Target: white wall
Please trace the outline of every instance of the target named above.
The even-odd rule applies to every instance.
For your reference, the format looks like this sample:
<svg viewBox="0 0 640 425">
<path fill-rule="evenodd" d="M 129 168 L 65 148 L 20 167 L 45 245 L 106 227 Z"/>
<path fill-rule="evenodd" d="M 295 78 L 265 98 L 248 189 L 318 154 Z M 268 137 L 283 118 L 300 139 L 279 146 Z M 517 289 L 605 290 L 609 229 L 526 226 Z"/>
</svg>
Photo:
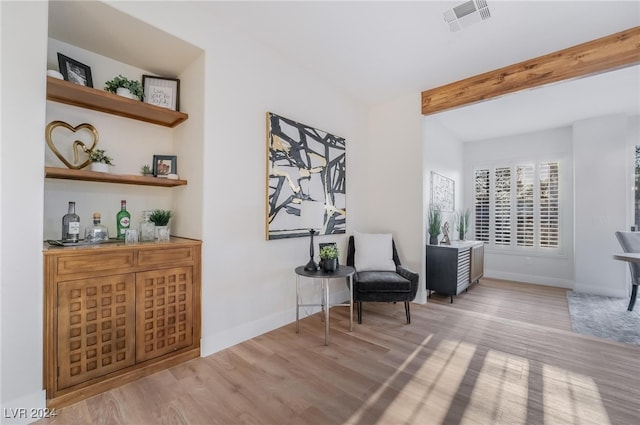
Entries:
<svg viewBox="0 0 640 425">
<path fill-rule="evenodd" d="M 1 14 L 0 34 L 2 57 L 1 83 L 2 95 L 2 113 L 1 134 L 2 154 L 0 166 L 2 199 L 0 216 L 2 267 L 0 273 L 2 292 L 1 306 L 2 326 L 0 333 L 1 354 L 0 373 L 0 404 L 2 409 L 44 407 L 44 392 L 42 388 L 42 348 L 43 344 L 42 317 L 43 294 L 42 285 L 43 186 L 45 106 L 45 81 L 47 38 L 47 2 L 5 2 L 0 4 Z M 3 417 L 3 423 L 12 421 Z M 27 422 L 24 418 L 15 422 Z"/>
<path fill-rule="evenodd" d="M 623 115 L 614 115 L 580 121 L 573 125 L 574 141 L 573 145 L 575 164 L 574 176 L 575 180 L 575 291 L 623 297 L 628 295 L 627 282 L 625 275 L 626 264 L 612 259 L 612 254 L 621 251 L 614 234 L 615 231 L 628 229 L 628 199 L 630 189 L 629 176 L 632 171 L 633 157 L 628 146 L 628 135 L 629 127 L 627 117 Z"/>
<path fill-rule="evenodd" d="M 464 161 L 465 203 L 468 207 L 473 208 L 473 173 L 475 168 L 503 165 L 514 165 L 521 161 L 561 160 L 561 178 L 560 182 L 562 206 L 561 219 L 562 243 L 560 253 L 549 255 L 538 252 L 517 251 L 498 247 L 485 247 L 485 276 L 502 279 L 572 288 L 574 279 L 573 236 L 573 189 L 572 132 L 570 127 L 564 127 L 482 141 L 464 143 Z"/>
<path fill-rule="evenodd" d="M 424 246 L 428 240 L 427 230 L 428 224 L 427 216 L 431 201 L 431 173 L 434 172 L 454 180 L 454 187 L 455 191 L 454 206 L 455 210 L 462 211 L 466 208 L 471 208 L 470 204 L 465 204 L 463 196 L 465 187 L 463 162 L 463 143 L 457 139 L 454 135 L 439 122 L 436 115 L 423 117 L 422 126 L 424 148 L 423 155 L 423 177 L 424 197 L 422 206 L 423 210 L 423 220 L 422 233 L 424 237 L 423 248 L 425 252 L 423 256 L 426 265 L 426 250 Z M 459 239 L 455 224 L 455 212 L 442 212 L 443 224 L 448 221 L 450 230 L 449 236 L 451 240 Z M 426 288 L 420 288 L 423 292 L 426 300 Z M 438 238 L 442 240 L 442 233 Z"/>
<path fill-rule="evenodd" d="M 420 274 L 419 292 L 416 298 L 417 302 L 425 302 L 423 263 L 424 263 L 424 240 L 422 207 L 424 192 L 422 182 L 422 153 L 423 149 L 421 137 L 422 119 L 420 111 L 420 96 L 418 92 L 372 108 L 369 115 L 369 132 L 366 144 L 351 154 L 365 155 L 366 162 L 355 170 L 367 179 L 363 190 L 356 190 L 354 194 L 354 203 L 363 209 L 356 222 L 356 230 L 363 232 L 377 232 L 392 233 L 397 245 L 398 253 L 403 264 Z"/>
</svg>

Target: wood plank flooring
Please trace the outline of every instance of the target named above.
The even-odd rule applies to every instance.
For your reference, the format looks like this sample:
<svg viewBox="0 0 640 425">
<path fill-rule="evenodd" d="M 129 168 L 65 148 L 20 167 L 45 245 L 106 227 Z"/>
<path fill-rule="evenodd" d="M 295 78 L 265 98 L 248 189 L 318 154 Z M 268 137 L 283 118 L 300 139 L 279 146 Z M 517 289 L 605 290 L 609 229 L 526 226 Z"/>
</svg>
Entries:
<svg viewBox="0 0 640 425">
<path fill-rule="evenodd" d="M 291 324 L 207 357 L 193 360 L 59 410 L 57 417 L 37 422 L 41 424 L 460 424 L 560 424 L 640 424 L 640 348 L 572 333 L 564 289 L 485 279 L 449 303 L 449 298 L 434 294 L 426 305 L 412 304 L 412 324 L 405 325 L 403 304 L 365 303 L 362 325 L 355 324 L 353 333 L 348 332 L 348 308 L 336 307 L 331 310 L 330 346 L 324 346 L 324 325 L 318 313 L 301 321 L 300 334 L 295 334 L 295 324 Z"/>
</svg>

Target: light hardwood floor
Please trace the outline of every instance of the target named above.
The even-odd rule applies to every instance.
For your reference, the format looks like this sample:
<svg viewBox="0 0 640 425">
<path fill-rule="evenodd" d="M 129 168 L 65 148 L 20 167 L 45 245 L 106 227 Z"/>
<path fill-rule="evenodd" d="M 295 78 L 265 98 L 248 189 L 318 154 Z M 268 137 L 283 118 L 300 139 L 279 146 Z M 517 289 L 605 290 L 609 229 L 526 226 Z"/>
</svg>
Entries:
<svg viewBox="0 0 640 425">
<path fill-rule="evenodd" d="M 199 358 L 59 410 L 57 417 L 37 422 L 41 424 L 445 424 L 640 424 L 640 348 L 579 335 L 571 332 L 565 289 L 484 279 L 449 303 L 449 298 L 434 294 L 426 305 L 412 304 L 412 324 L 405 325 L 403 304 L 364 304 L 363 325 L 354 324 L 354 333 L 348 332 L 348 310 L 342 306 L 331 309 L 330 346 L 324 346 L 323 324 L 318 313 L 301 321 L 300 334 L 296 334 L 294 323 L 204 358 Z"/>
</svg>

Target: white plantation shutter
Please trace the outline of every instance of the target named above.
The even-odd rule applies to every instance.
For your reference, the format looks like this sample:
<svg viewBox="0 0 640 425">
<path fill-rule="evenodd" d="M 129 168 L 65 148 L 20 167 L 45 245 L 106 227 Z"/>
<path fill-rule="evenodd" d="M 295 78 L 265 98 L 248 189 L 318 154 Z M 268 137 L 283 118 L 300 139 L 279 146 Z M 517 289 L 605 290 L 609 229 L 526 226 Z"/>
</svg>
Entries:
<svg viewBox="0 0 640 425">
<path fill-rule="evenodd" d="M 516 232 L 517 246 L 523 246 L 530 247 L 534 246 L 534 165 L 518 165 L 516 169 Z"/>
<path fill-rule="evenodd" d="M 474 170 L 474 221 L 475 239 L 486 242 L 495 247 L 525 248 L 530 252 L 532 248 L 543 250 L 548 253 L 550 249 L 559 250 L 561 242 L 560 216 L 561 212 L 560 195 L 560 161 L 546 162 L 478 169 Z"/>
<path fill-rule="evenodd" d="M 474 177 L 475 184 L 474 193 L 474 211 L 475 220 L 474 224 L 475 234 L 475 240 L 488 242 L 490 237 L 490 169 L 481 169 L 479 170 L 475 170 Z"/>
<path fill-rule="evenodd" d="M 559 248 L 559 162 L 546 162 L 540 164 L 539 169 L 539 230 L 540 246 L 546 248 Z"/>
<path fill-rule="evenodd" d="M 497 245 L 511 245 L 511 170 L 508 166 L 504 168 L 495 168 L 494 175 L 495 186 L 494 193 L 494 243 Z"/>
</svg>

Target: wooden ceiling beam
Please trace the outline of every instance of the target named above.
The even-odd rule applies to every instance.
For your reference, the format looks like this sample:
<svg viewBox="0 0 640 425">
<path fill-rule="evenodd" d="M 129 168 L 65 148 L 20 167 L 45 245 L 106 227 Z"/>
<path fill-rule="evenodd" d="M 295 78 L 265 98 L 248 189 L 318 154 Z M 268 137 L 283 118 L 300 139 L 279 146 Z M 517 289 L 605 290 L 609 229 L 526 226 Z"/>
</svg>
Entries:
<svg viewBox="0 0 640 425">
<path fill-rule="evenodd" d="M 529 60 L 495 70 L 422 92 L 422 114 L 426 115 L 482 101 L 526 89 L 622 68 L 640 63 L 640 27 L 636 27 L 598 39 Z"/>
</svg>

